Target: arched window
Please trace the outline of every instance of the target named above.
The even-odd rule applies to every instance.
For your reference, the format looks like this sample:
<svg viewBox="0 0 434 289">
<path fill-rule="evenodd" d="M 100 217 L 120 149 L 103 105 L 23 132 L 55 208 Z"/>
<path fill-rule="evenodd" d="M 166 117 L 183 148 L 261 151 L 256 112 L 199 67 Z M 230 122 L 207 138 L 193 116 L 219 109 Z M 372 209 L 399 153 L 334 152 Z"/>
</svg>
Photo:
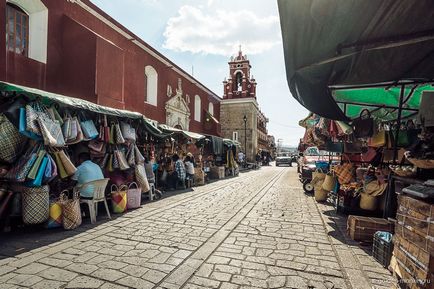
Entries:
<svg viewBox="0 0 434 289">
<path fill-rule="evenodd" d="M 29 40 L 29 17 L 26 12 L 17 6 L 11 3 L 7 3 L 6 8 L 6 44 L 7 50 L 26 56 L 28 56 Z"/>
<path fill-rule="evenodd" d="M 158 84 L 158 75 L 156 71 L 153 67 L 149 65 L 145 67 L 145 74 L 146 80 L 145 84 L 146 88 L 146 94 L 145 101 L 150 104 L 156 106 L 157 106 L 157 102 Z"/>
<path fill-rule="evenodd" d="M 241 91 L 242 89 L 242 79 L 243 77 L 241 72 L 238 72 L 236 75 L 236 79 L 237 91 Z"/>
<path fill-rule="evenodd" d="M 214 115 L 214 107 L 213 103 L 210 102 L 209 105 L 208 111 L 213 117 Z"/>
<path fill-rule="evenodd" d="M 48 28 L 48 9 L 41 0 L 7 0 L 6 9 L 6 49 L 43 63 L 47 63 L 47 50 Z"/>
<path fill-rule="evenodd" d="M 194 106 L 194 119 L 199 122 L 201 121 L 201 100 L 199 95 L 195 95 Z"/>
</svg>

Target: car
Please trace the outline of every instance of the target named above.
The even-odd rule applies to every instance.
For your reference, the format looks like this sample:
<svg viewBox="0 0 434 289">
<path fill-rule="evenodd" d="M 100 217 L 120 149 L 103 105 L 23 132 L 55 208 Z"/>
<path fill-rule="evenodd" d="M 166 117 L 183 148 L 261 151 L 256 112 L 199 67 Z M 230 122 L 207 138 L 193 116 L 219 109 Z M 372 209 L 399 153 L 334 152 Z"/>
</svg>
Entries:
<svg viewBox="0 0 434 289">
<path fill-rule="evenodd" d="M 291 166 L 292 166 L 292 162 L 294 161 L 294 157 L 289 155 L 280 155 L 282 156 L 277 156 L 275 160 L 276 164 L 276 166 L 279 166 L 285 164 Z"/>
</svg>

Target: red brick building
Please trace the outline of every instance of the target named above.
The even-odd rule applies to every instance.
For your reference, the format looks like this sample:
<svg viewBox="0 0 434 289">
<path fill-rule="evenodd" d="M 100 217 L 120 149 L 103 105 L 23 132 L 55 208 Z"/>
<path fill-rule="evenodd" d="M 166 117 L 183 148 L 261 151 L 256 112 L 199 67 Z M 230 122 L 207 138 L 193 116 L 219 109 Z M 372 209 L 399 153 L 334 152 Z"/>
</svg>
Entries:
<svg viewBox="0 0 434 289">
<path fill-rule="evenodd" d="M 113 19 L 88 0 L 8 0 L 0 2 L 0 20 L 5 30 L 6 37 L 0 37 L 0 80 L 84 99 L 103 105 L 140 112 L 150 118 L 166 124 L 195 132 L 214 134 L 220 134 L 219 124 L 213 122 L 213 118 L 208 117 L 208 112 L 219 121 L 220 113 L 220 98 L 194 78 Z"/>
</svg>

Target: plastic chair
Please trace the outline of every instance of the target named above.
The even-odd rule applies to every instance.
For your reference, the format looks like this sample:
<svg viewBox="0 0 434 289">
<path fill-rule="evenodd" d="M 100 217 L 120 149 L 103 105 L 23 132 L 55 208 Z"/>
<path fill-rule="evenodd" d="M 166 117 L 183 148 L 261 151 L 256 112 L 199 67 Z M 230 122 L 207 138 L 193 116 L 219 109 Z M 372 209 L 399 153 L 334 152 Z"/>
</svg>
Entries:
<svg viewBox="0 0 434 289">
<path fill-rule="evenodd" d="M 86 183 L 75 187 L 73 192 L 89 189 L 93 191 L 93 195 L 92 199 L 86 199 L 80 198 L 80 203 L 86 203 L 89 208 L 89 212 L 92 224 L 96 223 L 96 217 L 98 213 L 98 203 L 103 202 L 105 206 L 108 217 L 111 219 L 111 217 L 108 206 L 105 196 L 105 190 L 109 180 L 109 178 L 104 178 L 106 179 L 97 180 Z"/>
</svg>

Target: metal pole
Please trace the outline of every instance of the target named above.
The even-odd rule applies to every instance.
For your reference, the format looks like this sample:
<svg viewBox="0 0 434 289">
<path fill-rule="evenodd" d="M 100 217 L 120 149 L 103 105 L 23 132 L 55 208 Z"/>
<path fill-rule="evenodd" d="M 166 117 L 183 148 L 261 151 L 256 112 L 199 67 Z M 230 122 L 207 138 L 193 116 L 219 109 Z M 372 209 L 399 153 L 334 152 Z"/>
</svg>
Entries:
<svg viewBox="0 0 434 289">
<path fill-rule="evenodd" d="M 402 108 L 403 104 L 405 89 L 405 85 L 404 83 L 401 87 L 399 102 L 398 112 L 397 121 L 397 125 L 395 133 L 393 148 L 393 164 L 396 164 L 397 158 L 397 146 L 399 135 L 400 128 L 401 124 Z"/>
<path fill-rule="evenodd" d="M 248 119 L 244 118 L 244 128 L 245 132 L 244 137 L 245 148 L 246 158 L 247 160 L 247 125 L 246 127 L 247 120 Z"/>
</svg>

